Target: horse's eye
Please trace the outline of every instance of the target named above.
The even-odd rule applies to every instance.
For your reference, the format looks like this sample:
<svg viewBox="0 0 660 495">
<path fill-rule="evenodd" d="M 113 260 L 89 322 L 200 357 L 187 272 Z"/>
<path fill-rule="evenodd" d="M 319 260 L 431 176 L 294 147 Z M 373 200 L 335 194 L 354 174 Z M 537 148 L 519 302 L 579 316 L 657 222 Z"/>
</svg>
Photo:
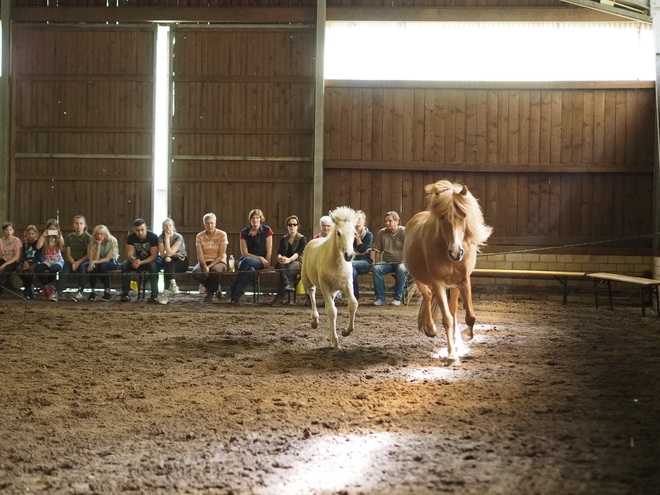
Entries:
<svg viewBox="0 0 660 495">
<path fill-rule="evenodd" d="M 446 217 L 447 216 L 442 215 L 440 218 L 441 221 L 445 221 Z"/>
<path fill-rule="evenodd" d="M 341 233 L 341 232 L 338 231 L 337 234 L 339 236 L 343 235 Z"/>
</svg>

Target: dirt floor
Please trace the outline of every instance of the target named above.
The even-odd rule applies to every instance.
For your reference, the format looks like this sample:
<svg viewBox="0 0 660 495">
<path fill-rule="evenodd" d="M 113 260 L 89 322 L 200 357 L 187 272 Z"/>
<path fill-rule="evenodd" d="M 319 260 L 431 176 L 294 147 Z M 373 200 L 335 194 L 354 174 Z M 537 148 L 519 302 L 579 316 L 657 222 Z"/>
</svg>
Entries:
<svg viewBox="0 0 660 495">
<path fill-rule="evenodd" d="M 416 330 L 416 307 L 359 307 L 356 332 L 340 339 L 342 350 L 329 348 L 327 317 L 322 313 L 320 328 L 311 330 L 308 306 L 202 304 L 200 296 L 178 295 L 170 306 L 129 303 L 19 301 L 4 293 L 0 301 L 0 493 L 99 493 L 336 494 L 660 494 L 660 321 L 654 312 L 642 319 L 638 307 L 596 308 L 587 305 L 524 301 L 476 301 L 478 328 L 461 367 L 446 367 L 437 354 L 445 338 L 428 339 Z M 346 325 L 347 306 L 339 306 L 340 325 Z"/>
</svg>

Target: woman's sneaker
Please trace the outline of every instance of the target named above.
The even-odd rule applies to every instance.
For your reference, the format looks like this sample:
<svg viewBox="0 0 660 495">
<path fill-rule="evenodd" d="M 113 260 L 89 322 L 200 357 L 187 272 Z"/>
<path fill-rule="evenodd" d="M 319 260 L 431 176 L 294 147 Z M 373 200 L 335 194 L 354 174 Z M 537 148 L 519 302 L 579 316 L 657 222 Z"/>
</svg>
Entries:
<svg viewBox="0 0 660 495">
<path fill-rule="evenodd" d="M 104 295 L 102 297 L 102 301 L 110 301 L 112 298 L 111 294 L 108 292 L 104 292 Z"/>
<path fill-rule="evenodd" d="M 172 295 L 173 296 L 179 293 L 180 291 L 180 290 L 177 284 L 171 284 L 169 289 Z"/>
<path fill-rule="evenodd" d="M 96 299 L 97 297 L 95 292 L 91 292 L 91 293 L 88 298 L 89 301 L 96 301 Z"/>
<path fill-rule="evenodd" d="M 44 298 L 49 299 L 53 292 L 53 286 L 49 284 L 42 288 L 41 294 Z"/>
<path fill-rule="evenodd" d="M 162 294 L 157 298 L 157 302 L 162 305 L 164 305 L 168 304 L 168 299 L 167 295 L 163 294 Z"/>
<path fill-rule="evenodd" d="M 78 291 L 72 298 L 72 300 L 75 302 L 79 302 L 83 301 L 83 295 L 82 291 Z"/>
</svg>

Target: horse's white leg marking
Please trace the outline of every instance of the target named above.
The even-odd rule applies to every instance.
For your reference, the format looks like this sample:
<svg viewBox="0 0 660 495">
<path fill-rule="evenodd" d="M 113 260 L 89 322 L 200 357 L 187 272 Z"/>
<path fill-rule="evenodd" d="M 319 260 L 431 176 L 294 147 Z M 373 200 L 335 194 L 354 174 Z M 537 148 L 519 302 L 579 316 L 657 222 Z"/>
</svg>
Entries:
<svg viewBox="0 0 660 495">
<path fill-rule="evenodd" d="M 311 326 L 314 330 L 318 327 L 319 319 L 319 314 L 317 309 L 316 298 L 316 288 L 317 287 L 313 286 L 307 290 L 310 299 L 310 303 L 312 311 L 312 321 Z"/>
<path fill-rule="evenodd" d="M 467 325 L 462 334 L 462 339 L 466 342 L 472 340 L 474 336 L 473 327 L 476 320 L 476 316 L 474 312 L 471 291 L 471 284 L 470 277 L 468 274 L 461 288 L 461 293 L 463 300 L 466 313 L 466 325 Z"/>
<path fill-rule="evenodd" d="M 349 281 L 348 285 L 344 288 L 345 294 L 349 294 L 348 295 L 349 321 L 346 329 L 342 333 L 343 336 L 348 336 L 354 330 L 355 318 L 356 311 L 358 306 L 358 302 L 354 295 L 353 290 L 352 281 Z"/>
<path fill-rule="evenodd" d="M 458 316 L 458 300 L 460 292 L 458 288 L 451 288 L 450 291 L 449 309 L 453 319 L 453 325 L 454 343 L 460 342 L 461 336 L 459 329 Z"/>
<path fill-rule="evenodd" d="M 418 327 L 429 337 L 435 337 L 437 330 L 433 320 L 432 301 L 433 294 L 430 288 L 426 285 L 416 280 L 416 284 L 424 300 L 420 308 L 418 316 Z"/>
<path fill-rule="evenodd" d="M 336 349 L 340 348 L 336 328 L 336 323 L 337 311 L 332 293 L 329 287 L 322 285 L 321 289 L 324 299 L 326 307 L 328 317 L 330 325 L 330 338 L 332 347 Z M 323 281 L 320 282 L 323 284 Z"/>
<path fill-rule="evenodd" d="M 454 319 L 451 314 L 448 304 L 446 289 L 442 284 L 436 284 L 434 287 L 435 296 L 442 313 L 443 326 L 447 335 L 448 353 L 448 365 L 460 365 L 460 359 L 458 356 L 454 336 Z"/>
</svg>

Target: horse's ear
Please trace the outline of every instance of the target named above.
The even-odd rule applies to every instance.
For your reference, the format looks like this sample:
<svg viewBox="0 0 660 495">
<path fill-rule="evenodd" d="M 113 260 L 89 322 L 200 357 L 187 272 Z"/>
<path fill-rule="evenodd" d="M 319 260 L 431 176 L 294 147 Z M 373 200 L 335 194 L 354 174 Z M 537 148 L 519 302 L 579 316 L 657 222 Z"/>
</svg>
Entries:
<svg viewBox="0 0 660 495">
<path fill-rule="evenodd" d="M 468 191 L 468 187 L 465 185 L 464 185 L 459 194 L 464 196 L 467 195 Z"/>
</svg>

